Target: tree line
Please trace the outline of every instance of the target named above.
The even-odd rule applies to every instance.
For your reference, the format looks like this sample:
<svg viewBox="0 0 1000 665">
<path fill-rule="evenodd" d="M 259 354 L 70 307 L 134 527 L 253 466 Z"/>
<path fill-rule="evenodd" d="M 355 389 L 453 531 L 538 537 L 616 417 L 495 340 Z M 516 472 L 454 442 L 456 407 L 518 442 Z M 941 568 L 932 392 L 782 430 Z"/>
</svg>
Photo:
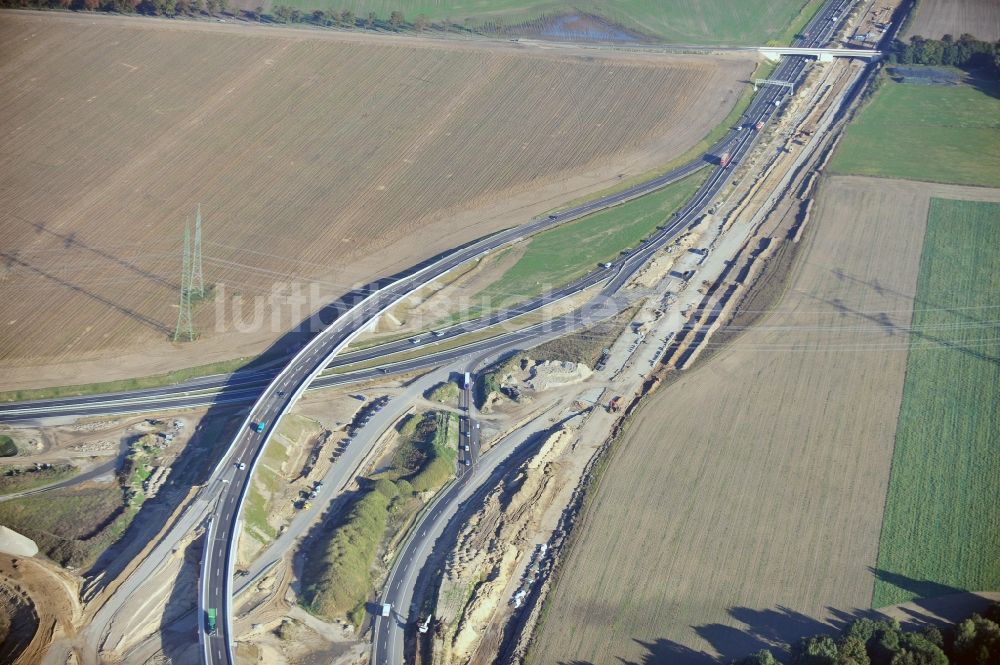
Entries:
<svg viewBox="0 0 1000 665">
<path fill-rule="evenodd" d="M 1000 662 L 1000 603 L 993 603 L 982 615 L 976 614 L 944 630 L 931 626 L 915 631 L 903 630 L 897 621 L 862 619 L 852 622 L 838 638 L 822 635 L 805 638 L 792 649 L 791 665 L 995 665 Z M 778 665 L 770 650 L 763 650 L 742 659 L 733 661 L 733 665 Z"/>
<path fill-rule="evenodd" d="M 1000 42 L 991 42 L 979 40 L 969 34 L 964 34 L 956 40 L 950 35 L 945 35 L 939 40 L 914 35 L 907 43 L 897 39 L 892 43 L 889 56 L 889 62 L 899 64 L 940 65 L 957 67 L 965 69 L 991 69 L 1000 74 Z"/>
<path fill-rule="evenodd" d="M 257 18 L 266 18 L 283 23 L 307 23 L 327 27 L 377 29 L 388 29 L 396 31 L 408 28 L 423 31 L 432 25 L 425 15 L 418 16 L 413 22 L 408 22 L 402 11 L 392 11 L 386 19 L 381 18 L 374 12 L 369 12 L 364 16 L 359 16 L 350 10 L 315 10 L 311 12 L 304 12 L 292 6 L 279 4 L 274 6 L 270 15 L 264 15 L 262 9 L 258 8 Z"/>
<path fill-rule="evenodd" d="M 548 16 L 528 22 L 508 25 L 500 18 L 488 21 L 480 25 L 474 25 L 472 18 L 466 18 L 463 26 L 446 17 L 440 22 L 433 22 L 425 15 L 421 14 L 409 21 L 402 11 L 393 11 L 385 18 L 372 11 L 359 15 L 349 9 L 304 11 L 288 4 L 275 4 L 267 14 L 262 3 L 251 9 L 230 10 L 228 0 L 0 0 L 0 8 L 58 9 L 78 11 L 101 11 L 128 14 L 135 13 L 156 16 L 214 16 L 225 14 L 251 21 L 285 23 L 300 23 L 347 29 L 356 29 L 424 32 L 429 29 L 452 32 L 495 34 L 506 34 L 512 30 L 543 24 Z"/>
<path fill-rule="evenodd" d="M 56 9 L 87 11 L 100 11 L 122 13 L 139 13 L 149 15 L 171 16 L 184 15 L 194 16 L 199 14 L 212 16 L 229 11 L 228 0 L 0 0 L 0 7 L 15 8 Z"/>
<path fill-rule="evenodd" d="M 398 31 L 406 29 L 422 31 L 431 27 L 444 28 L 456 28 L 446 19 L 443 25 L 435 25 L 424 15 L 419 15 L 412 21 L 407 21 L 402 11 L 392 11 L 387 18 L 381 18 L 374 11 L 360 17 L 350 10 L 319 10 L 305 12 L 293 6 L 281 4 L 274 5 L 270 14 L 265 13 L 264 7 L 261 3 L 253 9 L 234 11 L 232 15 L 254 21 L 268 20 L 283 23 L 308 23 L 325 27 L 377 29 Z M 149 15 L 171 17 L 181 15 L 191 16 L 224 14 L 229 12 L 229 0 L 0 0 L 0 7 L 7 8 L 57 9 L 83 11 L 100 11 L 122 13 L 137 13 Z"/>
</svg>

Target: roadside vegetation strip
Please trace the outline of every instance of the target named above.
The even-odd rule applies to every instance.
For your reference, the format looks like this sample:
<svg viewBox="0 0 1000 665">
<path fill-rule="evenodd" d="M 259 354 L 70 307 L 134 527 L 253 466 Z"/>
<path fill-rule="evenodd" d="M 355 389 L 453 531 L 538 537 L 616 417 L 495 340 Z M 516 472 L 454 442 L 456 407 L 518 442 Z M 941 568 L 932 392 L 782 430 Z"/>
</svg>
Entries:
<svg viewBox="0 0 1000 665">
<path fill-rule="evenodd" d="M 354 0 L 343 4 L 352 13 L 348 22 L 331 18 L 330 22 L 346 27 L 364 27 L 369 25 L 369 13 L 374 12 L 374 25 L 380 29 L 421 30 L 429 28 L 466 33 L 475 32 L 491 35 L 540 35 L 552 38 L 630 41 L 653 39 L 684 44 L 714 44 L 723 45 L 756 44 L 777 37 L 801 9 L 805 0 L 745 0 L 735 5 L 727 0 L 688 0 L 681 2 L 638 0 L 585 0 L 573 2 L 561 0 L 494 0 L 490 2 L 459 0 L 440 2 L 432 0 Z M 331 4 L 313 0 L 281 0 L 273 4 L 272 14 L 280 21 L 297 20 L 315 22 L 314 10 L 326 10 Z"/>
<path fill-rule="evenodd" d="M 406 417 L 399 429 L 400 443 L 393 456 L 390 468 L 362 481 L 363 487 L 344 516 L 338 521 L 328 538 L 320 537 L 312 544 L 303 578 L 303 606 L 311 612 L 327 620 L 346 618 L 359 627 L 365 617 L 365 604 L 374 585 L 373 569 L 378 555 L 385 552 L 408 527 L 430 496 L 436 493 L 454 477 L 457 452 L 458 420 L 456 414 L 431 411 Z"/>
<path fill-rule="evenodd" d="M 832 172 L 995 187 L 1000 186 L 1000 82 L 979 79 L 970 84 L 950 86 L 884 82 L 872 99 L 848 128 L 830 165 Z"/>
<path fill-rule="evenodd" d="M 80 468 L 67 464 L 61 464 L 53 465 L 47 464 L 37 468 L 33 466 L 6 468 L 0 476 L 0 496 L 19 493 L 61 482 L 70 479 L 80 472 Z"/>
<path fill-rule="evenodd" d="M 620 313 L 615 317 L 605 320 L 578 332 L 562 336 L 538 346 L 530 351 L 531 356 L 539 360 L 555 360 L 582 363 L 593 369 L 603 354 L 604 349 L 611 346 L 622 333 L 639 311 L 639 306 L 637 305 Z"/>
<path fill-rule="evenodd" d="M 599 263 L 616 259 L 620 253 L 637 245 L 690 199 L 707 177 L 707 171 L 703 171 L 649 194 L 541 233 L 529 239 L 521 258 L 494 282 L 473 296 L 473 302 L 487 302 L 489 308 L 508 307 L 550 289 L 558 288 L 596 269 Z"/>
<path fill-rule="evenodd" d="M 0 402 L 13 402 L 93 395 L 165 387 L 178 384 L 191 379 L 220 374 L 228 374 L 246 367 L 260 359 L 242 357 L 236 359 L 186 368 L 162 374 L 103 382 L 34 389 L 17 390 L 0 392 Z"/>
<path fill-rule="evenodd" d="M 906 378 L 895 443 L 891 478 L 882 530 L 873 605 L 879 607 L 952 590 L 1000 589 L 1000 457 L 1000 340 L 997 335 L 1000 312 L 1000 204 L 932 199 L 921 261 Z"/>
<path fill-rule="evenodd" d="M 424 392 L 425 399 L 455 407 L 459 404 L 460 390 L 458 384 L 454 381 L 449 380 L 440 383 Z"/>
</svg>

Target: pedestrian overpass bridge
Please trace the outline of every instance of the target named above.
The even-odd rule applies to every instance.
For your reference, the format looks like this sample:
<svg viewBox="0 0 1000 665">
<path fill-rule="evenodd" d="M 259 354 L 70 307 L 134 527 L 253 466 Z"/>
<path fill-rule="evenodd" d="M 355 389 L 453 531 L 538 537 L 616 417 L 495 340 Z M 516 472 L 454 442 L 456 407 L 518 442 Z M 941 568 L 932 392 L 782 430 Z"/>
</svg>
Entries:
<svg viewBox="0 0 1000 665">
<path fill-rule="evenodd" d="M 777 60 L 784 55 L 795 55 L 816 57 L 820 61 L 832 61 L 835 57 L 859 58 L 873 60 L 881 58 L 882 52 L 877 50 L 853 48 L 809 48 L 787 47 L 759 47 L 758 51 L 770 60 Z"/>
</svg>

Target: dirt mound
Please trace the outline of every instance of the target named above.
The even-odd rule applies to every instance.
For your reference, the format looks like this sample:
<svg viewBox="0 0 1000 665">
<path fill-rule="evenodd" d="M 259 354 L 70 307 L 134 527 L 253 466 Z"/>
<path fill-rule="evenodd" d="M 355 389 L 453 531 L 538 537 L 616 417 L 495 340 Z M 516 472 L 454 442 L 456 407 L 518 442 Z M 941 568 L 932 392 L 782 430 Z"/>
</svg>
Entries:
<svg viewBox="0 0 1000 665">
<path fill-rule="evenodd" d="M 22 558 L 0 554 L 0 663 L 10 663 L 14 665 L 35 665 L 41 662 L 53 641 L 75 635 L 75 625 L 81 618 L 78 580 L 52 563 L 42 559 Z"/>
<path fill-rule="evenodd" d="M 0 581 L 0 662 L 13 663 L 29 645 L 36 634 L 39 624 L 39 619 L 32 602 L 26 591 L 14 584 Z"/>
<path fill-rule="evenodd" d="M 441 663 L 465 662 L 474 651 L 496 612 L 501 608 L 519 563 L 534 549 L 525 537 L 529 526 L 536 522 L 550 503 L 555 489 L 553 464 L 574 437 L 570 429 L 559 429 L 549 436 L 536 454 L 522 464 L 514 475 L 504 480 L 493 491 L 459 536 L 458 543 L 449 556 L 441 586 L 435 615 L 445 628 L 443 637 L 434 647 L 440 651 Z"/>
<path fill-rule="evenodd" d="M 543 391 L 551 388 L 569 385 L 581 382 L 589 378 L 592 372 L 587 366 L 579 363 L 556 361 L 546 361 L 533 366 L 531 374 L 531 379 L 528 385 L 536 391 Z"/>
</svg>

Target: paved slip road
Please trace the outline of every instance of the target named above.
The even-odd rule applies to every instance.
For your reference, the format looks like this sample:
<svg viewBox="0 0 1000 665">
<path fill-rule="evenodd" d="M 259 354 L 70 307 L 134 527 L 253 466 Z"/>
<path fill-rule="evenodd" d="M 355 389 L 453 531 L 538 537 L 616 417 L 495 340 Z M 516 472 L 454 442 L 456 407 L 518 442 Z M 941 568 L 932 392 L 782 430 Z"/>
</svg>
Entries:
<svg viewBox="0 0 1000 665">
<path fill-rule="evenodd" d="M 279 373 L 274 369 L 260 369 L 196 378 L 175 385 L 104 394 L 43 399 L 0 405 L 0 422 L 16 422 L 56 416 L 102 415 L 149 412 L 216 404 L 254 402 Z M 357 351 L 339 354 L 326 365 L 331 368 L 378 359 L 395 353 L 430 347 L 466 334 L 490 328 L 564 299 L 608 279 L 618 271 L 617 263 L 609 267 L 600 267 L 567 285 L 519 304 L 470 321 L 456 324 L 435 331 Z M 709 166 L 706 160 L 695 160 L 669 173 L 619 194 L 600 199 L 605 202 L 599 206 L 594 202 L 567 210 L 531 224 L 509 230 L 500 245 L 512 242 L 538 231 L 619 203 L 670 184 Z M 320 377 L 314 387 L 338 385 L 337 381 L 322 383 L 328 377 Z M 729 140 L 724 138 L 717 147 Z"/>
<path fill-rule="evenodd" d="M 550 427 L 548 411 L 496 444 L 486 455 L 478 457 L 472 469 L 463 474 L 438 497 L 426 513 L 421 523 L 413 528 L 413 536 L 401 549 L 388 578 L 381 602 L 391 604 L 392 610 L 389 617 L 376 616 L 374 622 L 372 664 L 379 665 L 404 662 L 404 636 L 406 625 L 411 621 L 410 610 L 418 577 L 425 563 L 437 546 L 450 547 L 450 539 L 440 539 L 453 521 L 461 506 L 476 494 L 489 488 L 497 479 L 516 467 L 534 451 L 543 439 L 538 432 Z"/>
<path fill-rule="evenodd" d="M 706 166 L 703 160 L 697 160 L 673 172 L 620 192 L 494 235 L 461 248 L 378 289 L 342 313 L 334 322 L 312 339 L 270 382 L 259 395 L 240 431 L 213 474 L 213 485 L 200 500 L 215 508 L 202 564 L 199 610 L 202 623 L 205 608 L 217 608 L 220 628 L 212 636 L 201 630 L 206 663 L 232 663 L 231 612 L 233 555 L 239 531 L 240 506 L 261 451 L 276 422 L 339 352 L 379 314 L 410 292 L 472 258 L 557 224 L 646 193 Z M 725 169 L 716 169 L 683 214 L 639 248 L 607 269 L 616 275 L 605 289 L 605 294 L 613 293 L 664 243 L 691 224 L 729 178 Z M 729 132 L 712 150 L 730 149 L 733 154 L 731 163 L 738 164 L 756 138 L 748 123 L 766 122 L 774 111 L 773 103 L 785 92 L 782 88 L 766 87 L 755 98 L 747 112 L 742 130 Z M 803 68 L 801 57 L 782 62 L 772 77 L 794 81 Z M 579 309 L 575 317 L 565 317 L 537 335 L 575 328 L 584 315 Z M 139 398 L 148 402 L 177 390 L 176 386 L 161 393 L 147 392 Z M 506 339 L 531 341 L 531 331 L 509 334 Z M 439 354 L 444 361 L 469 353 L 467 349 Z M 844 1 L 828 3 L 821 14 Z M 217 503 L 209 498 L 218 493 Z M 406 362 L 394 366 L 403 370 Z M 75 398 L 84 401 L 96 398 Z"/>
<path fill-rule="evenodd" d="M 239 519 L 244 496 L 249 486 L 248 480 L 256 465 L 263 447 L 275 424 L 334 357 L 377 316 L 414 290 L 469 260 L 553 225 L 626 200 L 661 187 L 686 169 L 693 171 L 703 167 L 700 160 L 668 174 L 626 190 L 497 234 L 459 249 L 373 293 L 344 313 L 310 341 L 270 383 L 250 411 L 240 431 L 220 463 L 220 467 L 246 465 L 242 469 L 236 468 L 232 479 L 223 489 L 202 563 L 200 610 L 215 608 L 218 612 L 218 629 L 213 633 L 201 631 L 204 658 L 208 664 L 233 663 L 231 601 L 235 551 L 240 530 Z M 646 244 L 647 252 L 653 250 L 652 245 Z"/>
<path fill-rule="evenodd" d="M 394 607 L 390 618 L 376 617 L 371 658 L 374 665 L 393 665 L 404 662 L 404 638 L 406 625 L 413 620 L 414 586 L 436 543 L 462 502 L 481 489 L 499 470 L 504 471 L 514 464 L 509 454 L 528 438 L 527 427 L 502 442 L 484 458 L 478 460 L 473 473 L 462 475 L 443 497 L 441 501 L 413 527 L 415 535 L 401 553 L 387 580 L 382 601 Z M 729 180 L 730 170 L 720 167 L 715 170 L 684 209 L 621 261 L 617 273 L 602 290 L 602 296 L 611 297 L 667 242 L 691 226 Z M 740 164 L 750 150 L 757 136 L 754 127 L 758 122 L 767 123 L 775 113 L 785 89 L 777 86 L 766 86 L 756 96 L 741 120 L 742 130 L 731 132 L 725 145 L 731 152 L 730 167 Z M 854 0 L 829 0 L 803 31 L 811 36 L 794 40 L 796 46 L 814 46 L 828 42 L 839 24 L 839 18 L 843 17 Z M 782 60 L 771 76 L 773 80 L 796 82 L 805 67 L 804 57 L 790 57 Z"/>
</svg>

